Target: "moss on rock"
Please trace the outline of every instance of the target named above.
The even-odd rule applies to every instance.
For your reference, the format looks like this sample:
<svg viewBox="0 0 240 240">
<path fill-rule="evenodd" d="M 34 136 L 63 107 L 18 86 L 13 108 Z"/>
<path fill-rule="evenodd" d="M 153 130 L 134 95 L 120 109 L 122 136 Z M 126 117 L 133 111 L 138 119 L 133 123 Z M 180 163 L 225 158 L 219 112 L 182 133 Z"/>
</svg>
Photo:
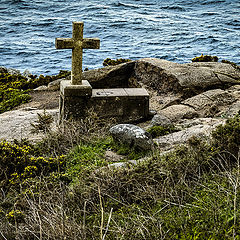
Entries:
<svg viewBox="0 0 240 240">
<path fill-rule="evenodd" d="M 148 129 L 147 132 L 149 132 L 151 134 L 152 138 L 156 138 L 157 137 L 162 136 L 175 132 L 180 131 L 177 128 L 172 125 L 173 126 L 154 126 Z"/>
<path fill-rule="evenodd" d="M 104 66 L 113 66 L 123 63 L 129 62 L 132 60 L 128 59 L 124 59 L 122 58 L 114 60 L 115 59 L 113 59 L 108 58 L 104 60 L 103 65 Z"/>
<path fill-rule="evenodd" d="M 201 54 L 201 56 L 193 58 L 192 61 L 193 62 L 218 62 L 218 57 L 216 56 L 205 55 Z"/>
</svg>

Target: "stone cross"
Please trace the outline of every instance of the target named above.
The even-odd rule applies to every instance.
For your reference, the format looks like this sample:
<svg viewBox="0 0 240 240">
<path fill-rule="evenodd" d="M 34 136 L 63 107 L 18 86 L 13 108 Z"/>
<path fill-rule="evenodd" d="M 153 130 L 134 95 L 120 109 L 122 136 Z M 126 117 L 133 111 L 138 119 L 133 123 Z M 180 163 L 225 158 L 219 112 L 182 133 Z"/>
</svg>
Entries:
<svg viewBox="0 0 240 240">
<path fill-rule="evenodd" d="M 72 70 L 71 75 L 72 85 L 81 85 L 82 83 L 82 53 L 83 49 L 99 49 L 100 47 L 100 40 L 96 38 L 87 38 L 83 39 L 83 31 L 84 23 L 82 22 L 73 22 L 73 25 L 72 38 L 56 38 L 55 43 L 56 48 L 59 49 L 72 49 Z"/>
</svg>

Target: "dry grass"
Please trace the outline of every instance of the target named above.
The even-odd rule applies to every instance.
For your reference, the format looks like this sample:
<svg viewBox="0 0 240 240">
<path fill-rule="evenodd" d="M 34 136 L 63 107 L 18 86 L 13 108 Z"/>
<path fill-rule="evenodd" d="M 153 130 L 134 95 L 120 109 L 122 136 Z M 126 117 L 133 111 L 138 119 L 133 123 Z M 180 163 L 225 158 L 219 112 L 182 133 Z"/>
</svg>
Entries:
<svg viewBox="0 0 240 240">
<path fill-rule="evenodd" d="M 104 168 L 98 171 L 81 169 L 76 181 L 71 181 L 71 172 L 67 169 L 68 175 L 66 180 L 64 173 L 54 173 L 47 176 L 39 176 L 28 180 L 27 184 L 22 184 L 20 191 L 14 190 L 4 192 L 2 187 L 1 199 L 5 204 L 6 211 L 1 203 L 0 207 L 4 209 L 1 214 L 0 233 L 3 239 L 92 239 L 96 240 L 127 239 L 151 240 L 168 239 L 239 239 L 240 234 L 239 209 L 240 201 L 239 176 L 240 172 L 239 153 L 235 155 L 237 143 L 234 141 L 234 152 L 222 151 L 222 141 L 219 150 L 216 141 L 213 146 L 198 139 L 191 139 L 188 145 L 166 155 L 162 156 L 158 149 L 154 149 L 149 159 L 134 166 L 130 165 L 123 168 L 115 169 Z M 104 128 L 94 122 L 92 118 L 80 123 L 79 128 L 72 130 L 76 125 L 70 127 L 66 126 L 60 135 L 64 136 L 63 143 L 59 140 L 53 141 L 54 135 L 49 134 L 49 141 L 45 141 L 51 154 L 66 151 L 79 142 L 88 142 L 98 137 Z M 9 210 L 15 211 L 11 218 L 7 217 Z M 12 206 L 7 207 L 7 202 L 13 202 Z M 59 145 L 63 144 L 64 149 Z M 230 135 L 233 131 L 228 131 Z"/>
</svg>

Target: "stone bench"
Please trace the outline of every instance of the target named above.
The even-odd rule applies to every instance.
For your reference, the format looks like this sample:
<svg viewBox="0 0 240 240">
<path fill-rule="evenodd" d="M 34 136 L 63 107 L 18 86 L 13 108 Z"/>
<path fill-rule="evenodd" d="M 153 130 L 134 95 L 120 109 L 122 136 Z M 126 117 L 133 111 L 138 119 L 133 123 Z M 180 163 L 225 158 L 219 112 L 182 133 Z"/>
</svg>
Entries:
<svg viewBox="0 0 240 240">
<path fill-rule="evenodd" d="M 60 119 L 67 119 L 71 118 L 76 119 L 82 118 L 88 115 L 89 111 L 93 111 L 101 118 L 109 118 L 113 117 L 122 122 L 129 122 L 136 121 L 147 118 L 149 114 L 149 95 L 147 91 L 143 88 L 124 88 L 102 89 L 89 89 L 87 82 L 81 85 L 81 91 L 78 90 L 77 86 L 72 85 L 66 81 L 62 81 L 60 89 Z"/>
<path fill-rule="evenodd" d="M 149 113 L 149 95 L 144 88 L 117 88 L 113 89 L 92 89 L 92 96 L 90 102 L 99 116 L 106 118 L 109 117 L 114 117 L 121 120 L 125 122 L 129 122 L 147 118 Z"/>
</svg>

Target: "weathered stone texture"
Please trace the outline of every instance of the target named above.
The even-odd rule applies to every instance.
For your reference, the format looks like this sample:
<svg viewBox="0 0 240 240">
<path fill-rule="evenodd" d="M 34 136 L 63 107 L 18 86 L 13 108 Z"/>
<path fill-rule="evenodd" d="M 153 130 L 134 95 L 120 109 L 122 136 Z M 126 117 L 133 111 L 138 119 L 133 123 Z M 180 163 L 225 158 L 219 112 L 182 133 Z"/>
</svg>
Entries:
<svg viewBox="0 0 240 240">
<path fill-rule="evenodd" d="M 31 132 L 32 128 L 31 123 L 33 123 L 38 120 L 38 114 L 43 114 L 44 110 L 33 109 L 29 108 L 25 108 L 23 109 L 15 110 L 7 112 L 0 114 L 0 140 L 6 140 L 11 141 L 15 139 L 19 140 L 27 138 L 28 140 L 35 141 L 39 141 L 41 140 L 43 135 L 41 134 L 32 134 Z M 54 128 L 58 118 L 58 109 L 52 109 L 50 110 L 46 110 L 46 114 L 48 114 L 52 115 L 55 121 L 52 126 Z"/>
<path fill-rule="evenodd" d="M 96 69 L 85 71 L 84 70 L 83 75 L 82 74 L 83 79 L 88 80 L 92 87 L 97 89 L 102 88 L 125 88 L 129 87 L 129 78 L 132 76 L 135 64 L 135 62 L 128 62 L 126 63 L 120 64 L 116 66 L 112 66 Z"/>
<path fill-rule="evenodd" d="M 82 55 L 83 49 L 99 49 L 100 47 L 100 41 L 99 39 L 87 38 L 83 39 L 83 29 L 84 23 L 82 22 L 73 22 L 72 38 L 56 38 L 55 45 L 57 49 L 72 49 L 72 69 L 71 76 L 72 84 L 75 85 L 81 85 L 82 83 Z"/>
<path fill-rule="evenodd" d="M 136 62 L 135 69 L 135 74 L 138 80 L 142 82 L 146 85 L 155 89 L 160 92 L 173 91 L 178 92 L 185 88 L 189 88 L 192 89 L 197 88 L 204 89 L 215 86 L 219 85 L 234 84 L 238 84 L 240 81 L 240 71 L 231 64 L 215 62 L 210 62 L 204 63 L 204 62 L 181 64 L 175 63 L 160 59 L 150 58 L 144 58 Z"/>
<path fill-rule="evenodd" d="M 161 114 L 158 114 L 154 116 L 151 121 L 151 126 L 160 126 L 167 127 L 172 125 L 172 124 L 171 120 L 167 117 Z"/>
<path fill-rule="evenodd" d="M 196 117 L 198 117 L 198 115 L 197 111 L 192 108 L 192 107 L 180 104 L 176 105 L 173 105 L 159 111 L 159 114 L 161 114 L 165 116 L 170 119 L 170 120 L 175 122 L 181 119 L 190 119 Z"/>
<path fill-rule="evenodd" d="M 189 139 L 193 137 L 204 138 L 209 139 L 210 136 L 212 131 L 219 125 L 224 123 L 226 121 L 223 119 L 219 119 L 204 118 L 200 119 L 196 119 L 196 124 L 194 124 L 195 120 L 192 124 L 192 126 L 187 126 L 189 127 L 181 131 L 172 133 L 164 136 L 162 136 L 156 139 L 154 139 L 154 142 L 158 145 L 160 149 L 165 150 L 167 150 L 172 149 L 180 144 L 186 144 Z"/>
<path fill-rule="evenodd" d="M 149 133 L 137 126 L 130 124 L 119 124 L 109 129 L 110 133 L 114 139 L 116 141 L 127 144 L 131 147 L 134 147 L 139 148 L 143 150 L 147 150 L 151 149 L 153 143 Z"/>
<path fill-rule="evenodd" d="M 129 122 L 143 119 L 148 117 L 149 111 L 149 96 L 146 90 L 141 88 L 136 88 L 132 89 L 126 88 L 117 88 L 113 89 L 92 89 L 92 96 L 87 97 L 81 96 L 66 96 L 61 94 L 60 110 L 62 118 L 69 118 L 71 117 L 75 119 L 80 118 L 87 116 L 89 110 L 93 110 L 100 118 L 109 118 L 114 117 L 118 121 L 125 122 Z"/>
</svg>

